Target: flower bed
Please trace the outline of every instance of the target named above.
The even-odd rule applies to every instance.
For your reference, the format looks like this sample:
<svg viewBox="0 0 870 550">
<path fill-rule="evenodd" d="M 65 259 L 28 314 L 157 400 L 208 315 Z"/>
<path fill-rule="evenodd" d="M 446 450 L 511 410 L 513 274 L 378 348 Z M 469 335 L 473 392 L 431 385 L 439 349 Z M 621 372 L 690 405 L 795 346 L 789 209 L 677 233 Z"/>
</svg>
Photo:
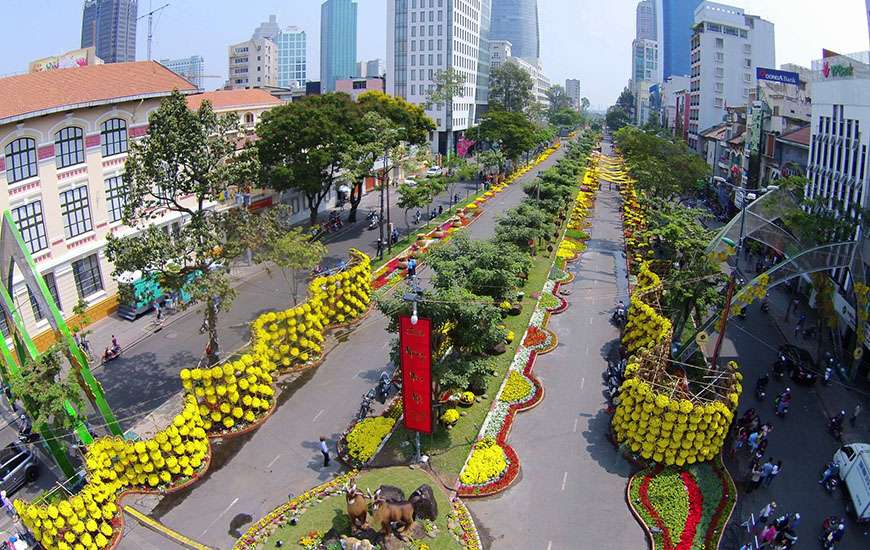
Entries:
<svg viewBox="0 0 870 550">
<path fill-rule="evenodd" d="M 511 370 L 507 380 L 499 395 L 499 399 L 508 403 L 517 403 L 525 401 L 532 393 L 533 389 L 533 384 L 523 375 L 520 372 Z"/>
<path fill-rule="evenodd" d="M 462 501 L 458 498 L 453 498 L 452 505 L 451 520 L 456 522 L 456 527 L 454 534 L 458 540 L 462 543 L 465 550 L 479 550 L 483 548 L 474 522 L 470 514 Z"/>
<path fill-rule="evenodd" d="M 629 503 L 635 515 L 645 528 L 653 550 L 713 550 L 717 548 L 727 516 L 733 508 L 735 493 L 720 460 L 712 463 L 698 464 L 681 469 L 657 465 L 642 471 L 632 477 L 629 483 Z"/>
<path fill-rule="evenodd" d="M 383 441 L 391 432 L 396 423 L 395 419 L 389 417 L 381 416 L 372 418 L 367 418 L 355 424 L 346 437 L 346 449 L 352 463 L 362 465 L 371 460 Z"/>
<path fill-rule="evenodd" d="M 501 477 L 508 470 L 508 460 L 504 451 L 498 444 L 495 438 L 484 438 L 475 443 L 468 461 L 460 476 L 460 481 L 467 486 L 483 486 Z"/>
</svg>

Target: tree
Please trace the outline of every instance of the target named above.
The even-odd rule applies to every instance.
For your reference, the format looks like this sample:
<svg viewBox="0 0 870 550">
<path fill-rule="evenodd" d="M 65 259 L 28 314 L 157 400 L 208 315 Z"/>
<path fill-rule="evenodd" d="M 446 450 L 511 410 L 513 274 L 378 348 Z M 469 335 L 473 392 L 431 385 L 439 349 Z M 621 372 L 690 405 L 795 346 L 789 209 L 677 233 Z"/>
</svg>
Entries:
<svg viewBox="0 0 870 550">
<path fill-rule="evenodd" d="M 353 145 L 358 120 L 357 107 L 347 94 L 333 93 L 324 95 L 308 96 L 300 101 L 279 106 L 265 113 L 257 126 L 257 148 L 265 182 L 278 192 L 297 190 L 305 196 L 311 225 L 315 224 L 321 203 L 333 188 L 343 168 L 342 163 L 343 153 Z"/>
<path fill-rule="evenodd" d="M 500 150 L 497 149 L 491 150 L 484 151 L 478 154 L 477 159 L 480 165 L 486 172 L 491 174 L 494 171 L 500 172 L 504 170 L 506 159 L 505 154 Z"/>
<path fill-rule="evenodd" d="M 410 229 L 410 223 L 408 214 L 411 209 L 420 209 L 430 204 L 434 197 L 446 188 L 446 183 L 443 178 L 427 178 L 414 185 L 405 183 L 401 184 L 397 190 L 399 197 L 397 204 L 398 207 L 403 209 L 406 226 Z"/>
<path fill-rule="evenodd" d="M 445 289 L 456 286 L 464 288 L 479 296 L 487 296 L 498 302 L 511 298 L 532 266 L 529 255 L 513 244 L 503 242 L 470 240 L 466 235 L 460 235 L 433 249 L 427 259 L 427 263 L 435 271 L 434 288 Z"/>
<path fill-rule="evenodd" d="M 572 108 L 564 108 L 556 111 L 550 111 L 548 118 L 550 123 L 556 126 L 566 128 L 576 128 L 582 123 L 583 117 L 580 113 Z"/>
<path fill-rule="evenodd" d="M 581 113 L 586 113 L 588 110 L 591 104 L 590 100 L 586 97 L 582 97 L 581 99 L 581 103 L 580 108 Z"/>
<path fill-rule="evenodd" d="M 672 199 L 698 192 L 709 171 L 708 165 L 681 141 L 674 142 L 633 127 L 625 127 L 615 132 L 615 138 L 626 160 L 626 164 L 633 177 L 637 180 L 637 188 L 644 191 L 652 197 Z"/>
<path fill-rule="evenodd" d="M 22 401 L 35 426 L 49 425 L 54 433 L 66 433 L 72 431 L 75 426 L 75 419 L 66 413 L 65 405 L 68 401 L 76 410 L 81 410 L 83 399 L 80 386 L 75 374 L 71 369 L 64 377 L 62 373 L 64 358 L 59 344 L 55 344 L 35 359 L 26 361 L 18 375 L 10 375 L 9 382 L 11 393 Z"/>
<path fill-rule="evenodd" d="M 391 157 L 392 162 L 396 163 L 396 157 L 390 154 L 399 144 L 399 130 L 392 121 L 373 110 L 365 114 L 353 140 L 347 148 L 341 154 L 341 164 L 344 168 L 345 175 L 353 181 L 350 196 L 351 209 L 348 218 L 348 222 L 355 222 L 357 210 L 362 197 L 363 184 L 366 177 L 376 177 L 380 175 L 377 168 L 379 161 L 385 161 L 387 156 Z"/>
<path fill-rule="evenodd" d="M 631 119 L 629 114 L 620 107 L 618 106 L 611 106 L 607 111 L 605 119 L 607 127 L 612 131 L 616 131 L 630 124 Z"/>
<path fill-rule="evenodd" d="M 479 138 L 492 144 L 497 144 L 506 158 L 514 162 L 526 152 L 533 148 L 538 142 L 535 138 L 535 127 L 522 112 L 500 111 L 487 111 L 480 124 L 475 130 Z"/>
<path fill-rule="evenodd" d="M 534 85 L 532 77 L 525 69 L 513 62 L 506 62 L 491 70 L 490 79 L 489 104 L 491 110 L 500 110 L 518 113 L 523 113 L 527 111 L 534 101 L 533 89 Z"/>
<path fill-rule="evenodd" d="M 280 270 L 284 279 L 288 282 L 292 297 L 294 306 L 298 304 L 299 270 L 309 271 L 318 266 L 328 251 L 327 247 L 322 243 L 314 239 L 297 227 L 285 233 L 269 244 L 263 255 L 263 259 L 274 263 Z"/>
<path fill-rule="evenodd" d="M 465 74 L 452 66 L 445 70 L 437 70 L 432 80 L 433 86 L 427 94 L 426 105 L 427 109 L 444 106 L 445 108 L 445 127 L 447 135 L 447 152 L 449 157 L 452 152 L 453 146 L 453 127 L 452 123 L 453 115 L 453 98 L 462 95 L 466 80 Z"/>
<path fill-rule="evenodd" d="M 573 102 L 567 94 L 566 90 L 560 85 L 556 84 L 547 89 L 545 93 L 549 105 L 548 108 L 548 113 L 552 114 L 562 110 L 574 110 Z"/>
<path fill-rule="evenodd" d="M 122 218 L 126 225 L 140 229 L 136 234 L 118 238 L 109 234 L 106 252 L 115 269 L 114 274 L 139 271 L 156 278 L 164 290 L 172 293 L 184 290 L 192 296 L 186 306 L 205 301 L 204 324 L 208 328 L 210 360 L 216 361 L 218 349 L 217 319 L 219 312 L 228 310 L 235 294 L 229 279 L 228 265 L 248 249 L 256 249 L 274 233 L 274 223 L 281 210 L 257 217 L 243 209 L 213 210 L 212 201 L 248 184 L 256 166 L 255 157 L 245 151 L 237 152 L 238 118 L 233 116 L 219 117 L 207 101 L 196 111 L 189 110 L 184 97 L 176 92 L 163 101 L 158 109 L 149 116 L 150 132 L 142 139 L 131 143 L 124 176 L 127 193 Z M 151 222 L 166 212 L 182 215 L 185 221 L 175 233 L 170 234 Z"/>
<path fill-rule="evenodd" d="M 552 225 L 551 217 L 544 211 L 528 203 L 523 203 L 517 207 L 506 211 L 496 218 L 495 240 L 501 242 L 511 243 L 525 250 L 532 250 L 535 243 L 544 238 L 548 233 Z"/>
</svg>

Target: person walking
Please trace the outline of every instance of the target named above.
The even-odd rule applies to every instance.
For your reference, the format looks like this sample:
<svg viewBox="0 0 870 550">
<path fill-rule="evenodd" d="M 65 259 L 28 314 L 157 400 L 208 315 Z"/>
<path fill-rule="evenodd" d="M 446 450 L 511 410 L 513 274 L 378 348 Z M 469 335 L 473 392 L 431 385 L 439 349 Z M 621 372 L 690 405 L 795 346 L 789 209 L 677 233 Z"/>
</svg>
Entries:
<svg viewBox="0 0 870 550">
<path fill-rule="evenodd" d="M 16 513 L 12 502 L 7 496 L 7 492 L 4 490 L 0 492 L 0 503 L 3 507 L 7 515 L 11 518 L 15 518 L 17 514 Z"/>
<path fill-rule="evenodd" d="M 768 485 L 767 480 L 771 475 L 775 467 L 773 458 L 769 458 L 768 461 L 763 464 L 761 468 L 762 472 L 762 481 L 767 487 Z"/>
<path fill-rule="evenodd" d="M 159 302 L 155 301 L 154 306 L 155 316 L 158 324 L 162 322 L 163 314 L 161 306 Z"/>
<path fill-rule="evenodd" d="M 766 545 L 773 542 L 777 534 L 777 530 L 773 524 L 768 524 L 762 531 L 760 536 L 759 541 L 762 545 Z"/>
<path fill-rule="evenodd" d="M 329 451 L 325 437 L 321 436 L 319 439 L 320 443 L 320 450 L 323 456 L 323 467 L 328 467 L 330 464 L 330 456 Z"/>
<path fill-rule="evenodd" d="M 766 524 L 769 519 L 773 514 L 777 506 L 776 501 L 772 501 L 769 503 L 759 511 L 759 523 Z"/>
<path fill-rule="evenodd" d="M 862 408 L 860 403 L 857 403 L 854 408 L 851 416 L 849 421 L 851 426 L 855 426 L 859 415 L 861 412 Z"/>
<path fill-rule="evenodd" d="M 765 477 L 764 481 L 765 487 L 770 487 L 771 484 L 774 478 L 780 474 L 782 467 L 782 462 L 780 459 L 773 467 L 770 473 Z"/>
<path fill-rule="evenodd" d="M 806 321 L 806 314 L 802 312 L 795 326 L 794 333 L 795 338 L 798 338 L 800 332 L 803 328 Z"/>
<path fill-rule="evenodd" d="M 383 242 L 381 238 L 377 238 L 376 249 L 376 255 L 378 259 L 382 259 L 383 257 Z"/>
<path fill-rule="evenodd" d="M 751 453 L 755 453 L 757 450 L 760 443 L 761 436 L 760 432 L 755 431 L 751 433 L 748 437 L 747 442 L 749 446 Z"/>
<path fill-rule="evenodd" d="M 409 279 L 413 279 L 416 275 L 417 261 L 415 258 L 409 258 L 407 266 L 407 274 Z"/>
<path fill-rule="evenodd" d="M 746 494 L 750 493 L 759 487 L 761 483 L 763 472 L 762 467 L 757 464 L 758 463 L 753 463 L 750 475 L 750 483 L 747 489 Z"/>
</svg>

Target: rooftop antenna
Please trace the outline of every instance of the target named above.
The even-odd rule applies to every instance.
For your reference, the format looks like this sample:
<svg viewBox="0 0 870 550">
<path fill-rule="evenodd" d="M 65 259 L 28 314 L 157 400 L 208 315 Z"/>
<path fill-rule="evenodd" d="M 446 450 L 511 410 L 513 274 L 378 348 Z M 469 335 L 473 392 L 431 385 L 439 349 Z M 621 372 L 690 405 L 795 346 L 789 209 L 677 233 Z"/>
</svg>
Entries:
<svg viewBox="0 0 870 550">
<path fill-rule="evenodd" d="M 167 3 L 155 9 L 152 9 L 147 13 L 137 18 L 137 22 L 147 16 L 148 20 L 147 49 L 147 60 L 151 61 L 152 57 L 152 45 L 153 35 L 152 28 L 153 18 L 154 14 L 168 7 L 171 4 Z M 149 1 L 149 9 L 151 5 Z"/>
</svg>

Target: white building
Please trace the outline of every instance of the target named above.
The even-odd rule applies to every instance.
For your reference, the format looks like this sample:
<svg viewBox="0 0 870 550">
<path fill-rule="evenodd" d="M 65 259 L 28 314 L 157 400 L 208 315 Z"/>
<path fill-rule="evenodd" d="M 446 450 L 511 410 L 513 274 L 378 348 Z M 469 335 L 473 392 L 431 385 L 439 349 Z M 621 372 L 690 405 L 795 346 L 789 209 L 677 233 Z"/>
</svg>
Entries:
<svg viewBox="0 0 870 550">
<path fill-rule="evenodd" d="M 480 50 L 481 0 L 443 0 L 426 2 L 413 0 L 389 0 L 387 8 L 387 54 L 386 67 L 387 93 L 400 96 L 415 104 L 426 105 L 430 94 L 435 91 L 435 79 L 439 72 L 453 69 L 465 79 L 460 91 L 449 104 L 431 105 L 426 112 L 436 123 L 437 129 L 432 149 L 445 153 L 453 149 L 462 132 L 471 127 L 476 119 L 476 104 Z"/>
<path fill-rule="evenodd" d="M 385 72 L 385 67 L 382 59 L 375 59 L 373 60 L 357 62 L 357 77 L 362 78 L 373 78 L 382 77 Z"/>
<path fill-rule="evenodd" d="M 274 41 L 267 38 L 254 38 L 241 43 L 229 46 L 228 51 L 229 63 L 229 77 L 226 88 L 236 89 L 270 87 L 278 86 L 278 48 Z"/>
<path fill-rule="evenodd" d="M 566 95 L 570 98 L 575 109 L 580 110 L 582 106 L 582 102 L 580 82 L 578 79 L 566 79 L 565 84 Z"/>
<path fill-rule="evenodd" d="M 540 65 L 512 55 L 512 46 L 511 42 L 503 40 L 495 40 L 490 41 L 491 51 L 490 66 L 492 71 L 505 63 L 512 63 L 518 66 L 527 72 L 531 77 L 533 84 L 533 89 L 532 91 L 534 100 L 545 107 L 549 104 L 546 93 L 552 85 L 551 81 L 544 74 Z"/>
<path fill-rule="evenodd" d="M 689 133 L 689 146 L 698 149 L 701 145 L 699 136 L 702 131 L 723 121 L 727 106 L 746 105 L 756 86 L 756 67 L 775 67 L 774 24 L 757 16 L 747 15 L 743 9 L 706 1 L 700 4 L 695 12 L 695 20 L 691 45 L 691 90 Z"/>
<path fill-rule="evenodd" d="M 633 92 L 635 99 L 635 124 L 642 125 L 649 121 L 650 109 L 650 87 L 657 83 L 659 50 L 657 41 L 648 39 L 635 39 L 632 43 L 632 74 Z"/>
<path fill-rule="evenodd" d="M 677 125 L 678 100 L 683 97 L 688 92 L 690 85 L 690 77 L 674 75 L 666 79 L 661 88 L 661 124 L 666 128 L 675 129 Z"/>
</svg>

